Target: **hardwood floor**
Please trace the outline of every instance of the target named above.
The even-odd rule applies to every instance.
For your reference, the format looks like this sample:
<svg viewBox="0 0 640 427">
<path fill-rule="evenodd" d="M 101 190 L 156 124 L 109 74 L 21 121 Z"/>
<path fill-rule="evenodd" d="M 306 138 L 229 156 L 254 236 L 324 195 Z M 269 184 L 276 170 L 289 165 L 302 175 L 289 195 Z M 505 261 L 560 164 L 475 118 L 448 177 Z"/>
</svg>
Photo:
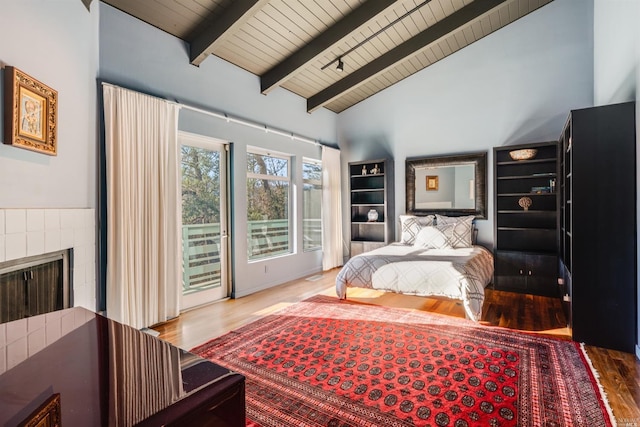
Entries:
<svg viewBox="0 0 640 427">
<path fill-rule="evenodd" d="M 222 301 L 185 312 L 177 319 L 154 327 L 160 334 L 161 338 L 187 350 L 278 310 L 316 294 L 335 296 L 335 277 L 339 269 L 335 269 L 322 275 L 294 281 L 243 298 Z M 482 324 L 553 336 L 563 339 L 570 339 L 570 331 L 567 327 L 560 301 L 553 298 L 504 292 L 487 289 L 483 311 Z M 601 383 L 606 393 L 619 427 L 640 426 L 640 363 L 633 354 L 587 346 L 587 352 L 594 366 L 599 373 Z M 437 298 L 428 298 L 388 293 L 366 289 L 349 288 L 347 296 L 351 300 L 386 306 L 433 312 L 464 318 L 464 311 L 460 302 Z"/>
</svg>

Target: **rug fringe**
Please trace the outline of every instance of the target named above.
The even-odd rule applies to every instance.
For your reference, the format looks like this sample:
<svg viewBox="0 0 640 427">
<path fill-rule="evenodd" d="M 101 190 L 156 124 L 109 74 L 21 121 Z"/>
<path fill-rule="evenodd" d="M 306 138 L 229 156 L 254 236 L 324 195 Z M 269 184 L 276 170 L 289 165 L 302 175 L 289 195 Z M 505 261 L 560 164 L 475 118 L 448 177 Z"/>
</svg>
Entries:
<svg viewBox="0 0 640 427">
<path fill-rule="evenodd" d="M 583 355 L 593 375 L 599 390 L 600 391 L 605 408 L 610 417 L 613 427 L 617 427 L 617 422 L 614 415 L 611 407 L 609 403 L 607 395 L 600 381 L 600 375 L 593 365 L 593 364 L 586 350 L 585 343 L 580 343 L 579 345 Z"/>
</svg>

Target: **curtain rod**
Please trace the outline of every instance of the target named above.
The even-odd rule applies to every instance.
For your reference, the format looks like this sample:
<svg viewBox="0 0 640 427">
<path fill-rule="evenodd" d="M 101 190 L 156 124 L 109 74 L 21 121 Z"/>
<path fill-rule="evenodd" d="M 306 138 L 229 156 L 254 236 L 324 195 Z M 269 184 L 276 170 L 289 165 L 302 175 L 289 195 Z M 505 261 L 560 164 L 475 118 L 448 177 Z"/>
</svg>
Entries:
<svg viewBox="0 0 640 427">
<path fill-rule="evenodd" d="M 267 125 L 231 116 L 226 113 L 221 113 L 208 110 L 186 104 L 180 102 L 167 100 L 158 96 L 144 93 L 146 95 L 161 99 L 185 109 L 211 116 L 223 120 L 227 121 L 227 123 L 235 123 L 263 131 L 266 133 L 270 133 L 294 140 L 319 146 L 323 144 L 315 140 L 289 132 L 271 127 L 267 126 Z M 130 89 L 107 82 L 102 82 L 102 86 L 109 86 L 141 93 L 141 92 Z"/>
</svg>

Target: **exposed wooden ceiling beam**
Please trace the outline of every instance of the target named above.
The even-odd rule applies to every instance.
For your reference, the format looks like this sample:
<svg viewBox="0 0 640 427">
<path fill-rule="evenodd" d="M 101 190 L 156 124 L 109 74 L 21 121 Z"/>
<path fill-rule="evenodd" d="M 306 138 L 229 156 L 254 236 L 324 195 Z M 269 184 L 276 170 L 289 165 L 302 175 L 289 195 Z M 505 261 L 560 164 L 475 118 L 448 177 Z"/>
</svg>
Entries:
<svg viewBox="0 0 640 427">
<path fill-rule="evenodd" d="M 261 87 L 261 92 L 265 94 L 291 77 L 299 70 L 306 66 L 328 49 L 362 25 L 373 19 L 398 0 L 368 0 L 304 46 L 283 61 L 277 64 L 272 68 L 260 77 Z"/>
<path fill-rule="evenodd" d="M 407 57 L 416 53 L 430 44 L 482 15 L 507 0 L 483 0 L 475 1 L 440 21 L 357 70 L 307 99 L 307 109 L 309 113 L 318 109 L 349 91 L 369 81 Z"/>
<path fill-rule="evenodd" d="M 234 0 L 230 4 L 218 18 L 207 23 L 205 28 L 194 37 L 188 41 L 190 45 L 190 64 L 199 66 L 214 50 L 224 39 L 226 35 L 233 33 L 235 29 L 239 28 L 268 3 L 270 0 Z"/>
</svg>

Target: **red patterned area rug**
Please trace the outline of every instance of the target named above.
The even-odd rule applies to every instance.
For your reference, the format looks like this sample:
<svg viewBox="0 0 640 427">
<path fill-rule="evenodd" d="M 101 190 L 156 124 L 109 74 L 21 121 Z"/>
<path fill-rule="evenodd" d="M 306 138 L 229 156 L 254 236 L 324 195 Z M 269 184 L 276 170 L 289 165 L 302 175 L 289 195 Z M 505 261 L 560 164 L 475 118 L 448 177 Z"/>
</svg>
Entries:
<svg viewBox="0 0 640 427">
<path fill-rule="evenodd" d="M 469 321 L 435 314 L 362 304 L 324 296 L 315 296 L 195 348 L 193 352 L 246 376 L 247 426 L 372 426 L 566 426 L 605 427 L 615 423 L 589 361 L 579 344 L 475 324 Z"/>
</svg>

